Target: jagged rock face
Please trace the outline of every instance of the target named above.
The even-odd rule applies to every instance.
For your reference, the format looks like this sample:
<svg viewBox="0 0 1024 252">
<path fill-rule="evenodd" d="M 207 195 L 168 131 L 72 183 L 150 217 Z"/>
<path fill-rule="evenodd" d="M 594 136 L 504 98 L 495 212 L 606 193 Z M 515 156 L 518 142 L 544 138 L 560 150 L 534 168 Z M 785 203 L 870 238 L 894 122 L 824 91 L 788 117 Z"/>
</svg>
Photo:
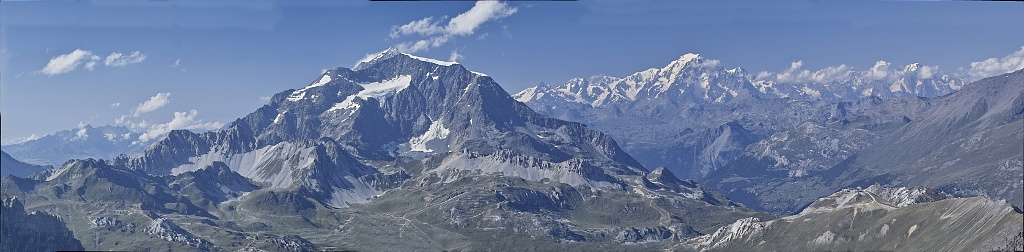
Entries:
<svg viewBox="0 0 1024 252">
<path fill-rule="evenodd" d="M 197 237 L 186 231 L 169 220 L 164 218 L 159 218 L 152 221 L 148 227 L 144 229 L 145 233 L 158 237 L 160 239 L 172 242 L 183 243 L 196 248 L 200 250 L 207 251 L 211 249 L 211 244 L 203 239 Z"/>
<path fill-rule="evenodd" d="M 5 196 L 0 211 L 4 214 L 0 215 L 0 251 L 41 251 L 84 250 L 81 242 L 74 237 L 72 232 L 66 227 L 64 222 L 59 217 L 43 212 L 34 212 L 30 214 L 26 212 L 23 205 L 18 199 L 13 197 L 9 198 Z"/>
<path fill-rule="evenodd" d="M 1015 239 L 1024 229 L 1020 224 L 1024 220 L 1024 216 L 1012 206 L 1003 201 L 990 200 L 983 197 L 965 198 L 953 198 L 946 194 L 922 187 L 908 188 L 888 188 L 873 186 L 866 189 L 847 189 L 817 200 L 799 214 L 769 221 L 760 221 L 756 219 L 743 219 L 720 229 L 713 234 L 687 241 L 702 251 L 733 251 L 750 250 L 773 251 L 814 250 L 948 250 L 966 250 L 999 251 L 1021 249 L 1019 242 L 1015 243 Z M 950 232 L 950 230 L 971 230 L 968 232 Z"/>
<path fill-rule="evenodd" d="M 146 142 L 139 140 L 140 133 L 136 133 L 123 126 L 112 126 L 108 125 L 96 127 L 87 125 L 71 130 L 64 130 L 22 143 L 2 146 L 3 150 L 19 160 L 36 164 L 58 166 L 71 159 L 85 159 L 89 158 L 100 159 L 110 159 L 122 154 L 128 154 L 140 152 L 146 148 L 150 142 Z"/>
</svg>

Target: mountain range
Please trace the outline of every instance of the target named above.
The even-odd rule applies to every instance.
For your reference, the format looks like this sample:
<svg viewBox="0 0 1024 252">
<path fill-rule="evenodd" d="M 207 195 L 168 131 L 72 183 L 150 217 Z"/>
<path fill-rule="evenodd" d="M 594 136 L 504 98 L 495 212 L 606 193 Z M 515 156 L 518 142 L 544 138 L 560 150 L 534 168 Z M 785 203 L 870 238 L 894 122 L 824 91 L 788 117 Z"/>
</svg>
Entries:
<svg viewBox="0 0 1024 252">
<path fill-rule="evenodd" d="M 741 68 L 726 69 L 718 61 L 688 54 L 662 68 L 654 68 L 622 78 L 599 76 L 588 79 L 574 79 L 559 87 L 541 85 L 521 91 L 514 97 L 543 113 L 554 117 L 583 122 L 620 140 L 625 150 L 649 167 L 663 166 L 687 179 L 692 179 L 725 192 L 727 196 L 755 209 L 785 215 L 794 213 L 815 199 L 850 186 L 867 186 L 877 182 L 889 186 L 927 185 L 960 196 L 985 195 L 1020 205 L 1024 202 L 1020 180 L 1022 155 L 1020 127 L 1022 110 L 1020 72 L 988 78 L 965 86 L 963 79 L 931 71 L 918 63 L 879 76 L 879 66 L 863 72 L 848 70 L 844 74 L 824 76 L 809 74 L 800 78 L 787 74 L 748 74 Z M 934 138 L 936 134 L 950 137 Z"/>
<path fill-rule="evenodd" d="M 735 158 L 747 146 L 781 130 L 790 128 L 808 120 L 823 122 L 839 120 L 884 99 L 896 97 L 933 97 L 948 94 L 964 86 L 963 78 L 939 72 L 915 63 L 893 71 L 878 66 L 866 71 L 854 71 L 846 67 L 833 68 L 829 71 L 799 73 L 795 72 L 750 74 L 742 68 L 726 68 L 717 60 L 704 58 L 696 54 L 687 54 L 661 68 L 652 68 L 621 78 L 606 76 L 573 79 L 560 86 L 554 87 L 543 84 L 520 91 L 515 97 L 541 113 L 558 118 L 582 122 L 612 135 L 643 164 L 650 167 L 664 166 L 686 178 L 698 180 Z"/>
<path fill-rule="evenodd" d="M 719 224 L 750 217 L 771 218 L 771 215 L 750 210 L 701 185 L 677 178 L 666 169 L 648 170 L 619 148 L 611 137 L 580 124 L 546 117 L 519 103 L 487 75 L 470 71 L 458 64 L 417 57 L 390 49 L 352 68 L 329 69 L 306 87 L 278 93 L 269 103 L 223 129 L 198 134 L 183 130 L 173 131 L 140 153 L 103 160 L 68 161 L 44 180 L 4 177 L 3 193 L 24 199 L 29 206 L 68 214 L 67 219 L 115 222 L 106 228 L 105 235 L 123 237 L 93 244 L 97 248 L 134 249 L 159 248 L 208 250 L 242 248 L 241 240 L 273 230 L 280 239 L 288 237 L 299 247 L 359 249 L 389 248 L 423 250 L 487 248 L 496 245 L 529 244 L 541 249 L 619 247 L 626 243 L 678 241 L 709 232 Z M 119 241 L 155 239 L 165 240 L 150 247 Z M 97 227 L 68 223 L 77 235 Z M 395 236 L 407 237 L 401 241 L 380 239 Z M 59 211 L 70 208 L 98 211 Z"/>
<path fill-rule="evenodd" d="M 74 129 L 61 131 L 24 142 L 1 146 L 4 152 L 21 161 L 32 164 L 58 166 L 71 159 L 84 159 L 88 158 L 109 159 L 125 153 L 133 153 L 140 152 L 146 148 L 150 142 L 139 141 L 140 133 L 131 131 L 128 127 L 107 125 L 96 127 L 85 125 Z"/>
<path fill-rule="evenodd" d="M 460 64 L 419 57 L 390 48 L 348 68 L 329 69 L 303 87 L 279 92 L 266 105 L 218 130 L 199 133 L 177 129 L 142 149 L 103 159 L 74 159 L 29 177 L 5 175 L 0 186 L 5 202 L 4 235 L 27 229 L 22 222 L 6 220 L 6 206 L 54 215 L 53 232 L 38 236 L 65 240 L 68 229 L 83 249 L 101 250 L 290 251 L 339 250 L 623 250 L 707 250 L 759 247 L 739 241 L 765 240 L 771 248 L 822 236 L 828 248 L 848 248 L 853 235 L 885 227 L 871 224 L 848 230 L 821 224 L 858 216 L 862 208 L 877 222 L 899 217 L 887 226 L 896 234 L 911 225 L 932 237 L 958 237 L 934 245 L 962 248 L 1019 248 L 1020 229 L 1010 224 L 1023 218 L 1019 210 L 1004 202 L 982 198 L 955 198 L 989 188 L 979 177 L 975 186 L 945 186 L 940 191 L 899 186 L 932 178 L 892 172 L 855 162 L 886 140 L 899 147 L 918 142 L 918 135 L 934 134 L 929 118 L 970 98 L 984 97 L 984 112 L 948 115 L 960 122 L 950 129 L 979 131 L 929 150 L 898 154 L 949 163 L 948 144 L 975 143 L 978 151 L 1005 150 L 1004 143 L 1020 135 L 1001 135 L 1020 122 L 1019 95 L 994 94 L 991 90 L 1019 83 L 1021 72 L 968 85 L 956 94 L 933 99 L 865 97 L 843 102 L 774 96 L 761 90 L 743 69 L 723 69 L 714 61 L 687 54 L 666 68 L 621 79 L 607 78 L 608 94 L 588 96 L 589 103 L 564 102 L 597 110 L 568 111 L 555 105 L 534 110 L 522 94 L 513 97 L 486 74 L 470 71 Z M 757 211 L 773 207 L 758 194 L 748 197 L 733 188 L 719 187 L 740 180 L 769 189 L 777 177 L 755 175 L 739 178 L 736 169 L 788 174 L 786 178 L 820 178 L 810 185 L 820 186 L 823 199 L 789 199 L 777 209 L 807 201 L 799 215 L 777 219 L 784 211 Z M 690 163 L 711 164 L 709 169 L 651 166 L 629 154 L 644 145 L 662 144 L 694 151 Z M 799 218 L 815 228 L 789 224 L 791 236 L 768 241 L 757 236 L 775 231 L 737 232 L 787 218 Z M 662 119 L 688 123 L 685 130 L 664 122 L 635 135 L 621 148 L 612 128 L 644 127 Z M 543 115 L 554 111 L 566 111 L 558 115 L 614 121 L 649 115 L 635 125 L 573 122 Z M 931 223 L 948 219 L 945 206 L 917 207 L 935 204 L 963 205 L 947 224 L 972 229 L 959 235 Z M 799 160 L 768 166 L 743 165 L 734 161 L 749 155 L 750 159 Z M 28 248 L 26 240 L 4 238 L 4 248 Z M 902 233 L 859 241 L 901 242 Z M 844 188 L 867 183 L 880 183 L 847 201 L 858 190 Z M 1006 139 L 969 141 L 973 135 L 991 133 Z M 757 148 L 787 150 L 757 157 Z M 703 180 L 724 178 L 711 185 L 690 179 L 699 174 Z M 660 154 L 672 159 L 672 147 Z M 912 220 L 902 210 L 920 214 Z M 987 222 L 970 222 L 971 218 L 984 218 Z M 992 170 L 987 164 L 976 172 Z M 975 242 L 983 234 L 990 239 Z"/>
<path fill-rule="evenodd" d="M 1024 70 L 980 80 L 951 95 L 929 99 L 913 98 L 891 99 L 846 119 L 822 125 L 808 122 L 748 146 L 735 160 L 709 175 L 704 182 L 723 191 L 731 198 L 760 209 L 779 213 L 794 212 L 817 198 L 843 188 L 879 183 L 888 186 L 926 186 L 959 196 L 984 195 L 1020 206 L 1024 200 L 1024 185 L 1021 179 L 1024 156 L 1024 119 Z"/>
</svg>

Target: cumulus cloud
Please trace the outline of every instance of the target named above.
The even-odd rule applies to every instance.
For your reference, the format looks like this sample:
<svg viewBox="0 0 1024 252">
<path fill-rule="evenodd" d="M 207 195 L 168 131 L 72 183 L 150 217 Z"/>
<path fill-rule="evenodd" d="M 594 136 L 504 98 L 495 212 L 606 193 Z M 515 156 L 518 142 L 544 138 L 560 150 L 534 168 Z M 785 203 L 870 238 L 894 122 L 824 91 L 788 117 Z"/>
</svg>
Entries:
<svg viewBox="0 0 1024 252">
<path fill-rule="evenodd" d="M 848 78 L 853 72 L 853 68 L 844 64 L 839 66 L 829 67 L 816 71 L 811 71 L 803 68 L 803 61 L 791 62 L 789 68 L 780 73 L 761 72 L 755 76 L 756 80 L 764 80 L 773 78 L 777 81 L 785 83 L 797 83 L 812 82 L 821 83 L 834 81 L 840 79 Z"/>
<path fill-rule="evenodd" d="M 132 108 L 129 114 L 123 115 L 116 119 L 115 118 L 115 123 L 128 125 L 134 129 L 141 128 L 145 128 L 149 124 L 144 120 L 134 123 L 132 118 L 137 118 L 147 113 L 154 111 L 163 107 L 170 103 L 169 97 L 172 93 L 159 93 Z M 113 107 L 120 106 L 120 103 L 115 103 L 110 106 Z"/>
<path fill-rule="evenodd" d="M 473 34 L 477 27 L 490 20 L 495 20 L 507 17 L 517 12 L 517 8 L 510 7 L 505 3 L 497 1 L 478 1 L 473 8 L 468 11 L 457 16 L 451 20 L 446 28 L 446 32 L 461 36 Z"/>
<path fill-rule="evenodd" d="M 416 35 L 430 38 L 421 39 L 417 41 L 401 43 L 397 46 L 402 51 L 411 53 L 441 46 L 449 41 L 452 37 L 473 35 L 478 28 L 488 21 L 497 20 L 510 16 L 519 10 L 503 2 L 497 1 L 477 1 L 475 5 L 471 9 L 452 18 L 442 17 L 438 19 L 431 17 L 420 19 L 401 26 L 394 26 L 389 36 L 396 39 L 403 36 Z M 447 23 L 443 22 L 447 19 Z"/>
<path fill-rule="evenodd" d="M 135 51 L 127 55 L 117 52 L 112 53 L 106 57 L 104 64 L 107 66 L 115 66 L 119 67 L 121 66 L 125 66 L 129 64 L 133 64 L 140 63 L 146 59 L 146 55 L 138 51 Z"/>
<path fill-rule="evenodd" d="M 127 54 L 116 52 L 110 54 L 105 59 L 88 50 L 77 49 L 70 53 L 53 57 L 39 73 L 50 75 L 50 76 L 68 73 L 77 69 L 81 66 L 88 71 L 94 71 L 99 64 L 103 59 L 103 65 L 115 67 L 125 66 L 131 64 L 141 63 L 146 59 L 146 55 L 138 51 Z"/>
<path fill-rule="evenodd" d="M 401 36 L 417 34 L 423 36 L 430 36 L 439 34 L 444 32 L 445 28 L 440 25 L 436 22 L 434 22 L 434 17 L 427 17 L 420 20 L 413 21 L 405 25 L 392 27 L 392 32 L 388 35 L 392 38 L 398 38 Z"/>
<path fill-rule="evenodd" d="M 118 102 L 114 102 L 116 103 L 113 103 L 109 106 L 112 108 L 118 107 L 122 104 Z"/>
<path fill-rule="evenodd" d="M 77 69 L 80 65 L 85 64 L 87 69 L 92 70 L 94 67 L 96 61 L 100 60 L 100 57 L 87 50 L 77 49 L 70 53 L 57 56 L 52 58 L 40 72 L 41 73 L 53 76 L 70 72 Z"/>
<path fill-rule="evenodd" d="M 26 137 L 22 137 L 4 140 L 0 141 L 2 145 L 10 145 L 23 143 L 41 138 L 42 137 L 35 134 L 31 134 L 30 136 Z"/>
<path fill-rule="evenodd" d="M 83 139 L 88 137 L 88 136 L 86 128 L 79 128 L 79 129 L 76 133 L 76 138 L 74 139 Z"/>
<path fill-rule="evenodd" d="M 143 114 L 151 112 L 156 110 L 165 106 L 170 103 L 169 97 L 172 93 L 159 93 L 154 96 L 133 108 L 132 111 L 132 116 L 137 117 Z"/>
<path fill-rule="evenodd" d="M 86 69 L 89 71 L 93 71 L 98 62 L 96 61 L 91 61 L 87 63 L 86 63 L 84 67 Z"/>
<path fill-rule="evenodd" d="M 192 130 L 198 129 L 201 130 L 211 130 L 223 127 L 223 123 L 217 122 L 205 122 L 196 119 L 198 112 L 194 109 L 188 112 L 175 112 L 172 120 L 166 123 L 153 125 L 145 132 L 139 136 L 139 140 L 143 142 L 147 142 L 151 140 L 159 138 L 173 130 L 185 129 Z"/>
<path fill-rule="evenodd" d="M 461 59 L 464 59 L 465 57 L 458 53 L 458 51 L 453 50 L 450 55 L 449 60 L 449 61 L 454 62 L 456 62 Z"/>
<path fill-rule="evenodd" d="M 126 125 L 134 130 L 140 130 L 144 132 L 135 143 L 142 143 L 159 138 L 173 130 L 185 129 L 190 130 L 211 130 L 221 128 L 224 124 L 220 122 L 206 122 L 196 119 L 198 112 L 194 109 L 187 112 L 174 112 L 171 121 L 164 123 L 151 123 L 146 120 L 146 114 L 166 106 L 170 103 L 170 98 L 171 93 L 159 93 L 132 108 L 130 113 L 119 117 L 115 120 L 115 124 Z M 113 103 L 112 107 L 119 106 L 121 103 Z"/>
<path fill-rule="evenodd" d="M 938 66 L 922 66 L 918 68 L 916 72 L 919 79 L 931 79 L 935 77 L 938 72 Z"/>
<path fill-rule="evenodd" d="M 971 68 L 966 70 L 966 75 L 974 80 L 988 77 L 1007 73 L 1022 69 L 1024 69 L 1024 45 L 1021 49 L 1013 53 L 1002 58 L 990 58 L 983 61 L 969 63 Z"/>
<path fill-rule="evenodd" d="M 891 64 L 885 61 L 880 61 L 876 62 L 874 66 L 867 71 L 865 76 L 873 80 L 881 80 L 886 78 L 890 76 L 889 68 Z"/>
</svg>

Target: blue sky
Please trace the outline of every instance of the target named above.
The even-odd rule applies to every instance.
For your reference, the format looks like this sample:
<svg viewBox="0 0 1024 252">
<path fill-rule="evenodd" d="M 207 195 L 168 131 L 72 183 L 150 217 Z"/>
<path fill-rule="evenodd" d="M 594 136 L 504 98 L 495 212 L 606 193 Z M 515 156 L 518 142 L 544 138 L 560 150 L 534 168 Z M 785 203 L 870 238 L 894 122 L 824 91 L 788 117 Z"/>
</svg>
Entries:
<svg viewBox="0 0 1024 252">
<path fill-rule="evenodd" d="M 212 2 L 171 0 L 126 2 L 82 1 L 1 1 L 0 8 L 0 109 L 3 140 L 43 135 L 85 124 L 119 124 L 157 133 L 176 128 L 209 129 L 224 125 L 255 110 L 277 92 L 310 84 L 324 68 L 349 67 L 365 56 L 398 44 L 407 50 L 417 41 L 444 38 L 443 42 L 415 50 L 415 55 L 446 60 L 456 55 L 465 68 L 489 74 L 511 94 L 538 83 L 561 84 L 571 78 L 600 74 L 622 76 L 653 67 L 660 67 L 688 52 L 719 60 L 724 67 L 742 67 L 751 72 L 784 72 L 791 62 L 803 61 L 803 68 L 813 70 L 845 64 L 859 70 L 870 68 L 878 59 L 901 65 L 918 62 L 950 72 L 990 58 L 1004 59 L 1023 47 L 1024 4 L 1016 3 L 978 2 L 815 1 L 658 1 L 492 2 L 487 10 L 470 1 L 439 2 L 302 1 L 224 1 Z M 402 34 L 401 26 L 420 20 L 423 25 Z"/>
</svg>

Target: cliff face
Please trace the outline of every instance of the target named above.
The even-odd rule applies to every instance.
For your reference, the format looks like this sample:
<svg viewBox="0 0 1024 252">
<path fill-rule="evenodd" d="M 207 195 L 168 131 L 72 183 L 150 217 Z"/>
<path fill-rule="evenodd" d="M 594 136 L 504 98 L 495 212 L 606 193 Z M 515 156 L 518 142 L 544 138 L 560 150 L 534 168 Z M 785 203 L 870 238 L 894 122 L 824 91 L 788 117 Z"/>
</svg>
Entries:
<svg viewBox="0 0 1024 252">
<path fill-rule="evenodd" d="M 58 217 L 42 212 L 27 213 L 22 204 L 17 198 L 3 198 L 3 203 L 0 207 L 0 239 L 0 251 L 47 251 L 70 250 L 85 250 L 80 241 L 74 238 L 73 234 Z"/>
</svg>

